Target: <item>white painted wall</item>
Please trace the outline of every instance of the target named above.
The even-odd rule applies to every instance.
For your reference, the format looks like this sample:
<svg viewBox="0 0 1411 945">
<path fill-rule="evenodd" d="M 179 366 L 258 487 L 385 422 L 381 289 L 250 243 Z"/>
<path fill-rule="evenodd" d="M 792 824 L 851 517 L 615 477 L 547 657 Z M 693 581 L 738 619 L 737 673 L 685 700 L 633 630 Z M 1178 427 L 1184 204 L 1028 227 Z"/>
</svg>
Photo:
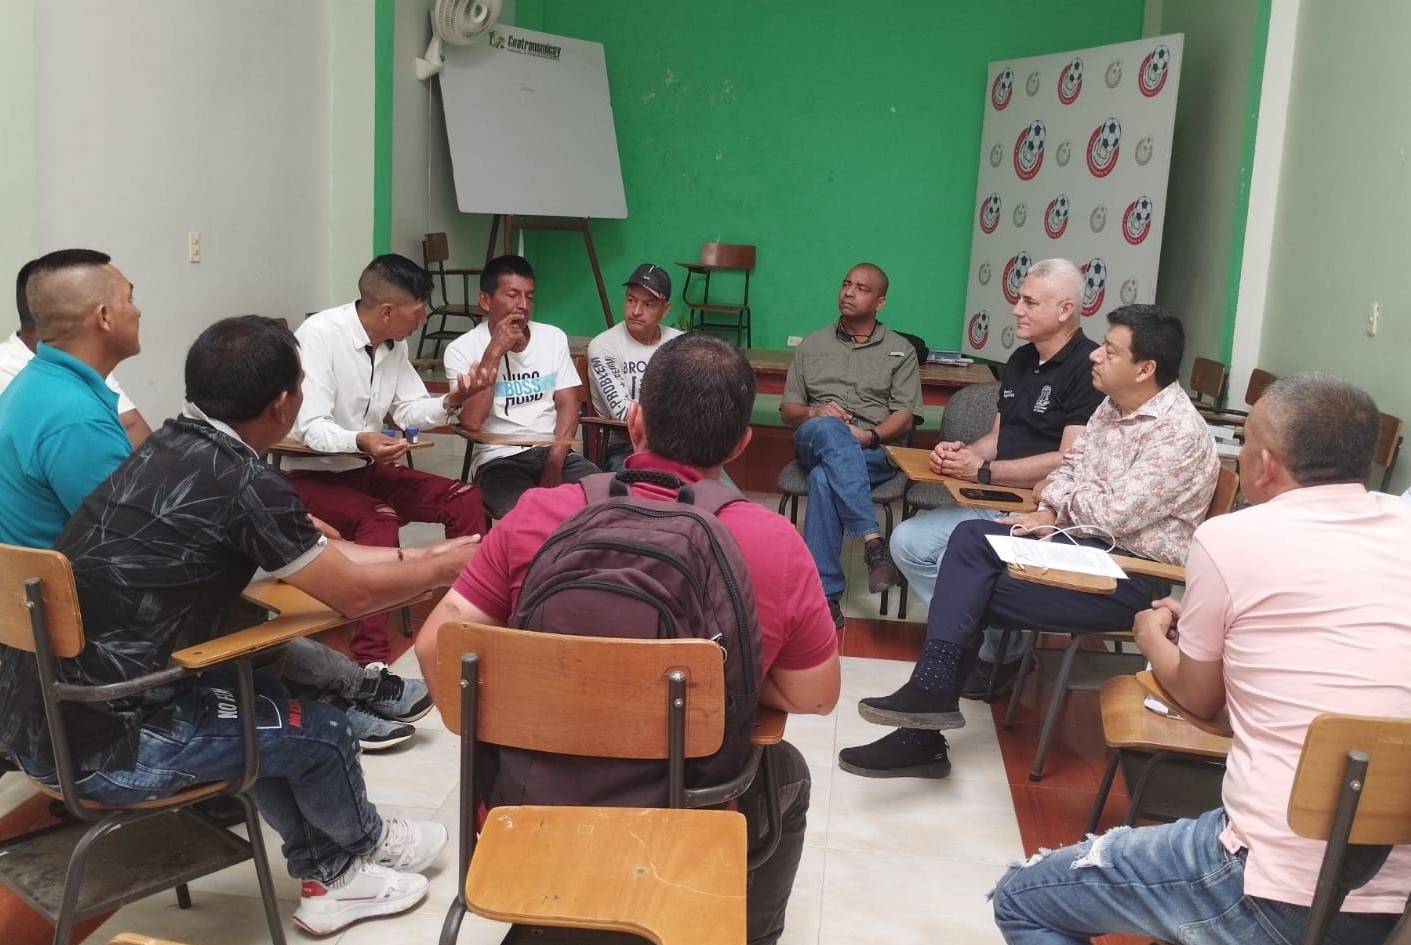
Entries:
<svg viewBox="0 0 1411 945">
<path fill-rule="evenodd" d="M 330 3 L 244 0 L 239 3 L 193 3 L 180 0 L 70 0 L 34 5 L 38 247 L 88 246 L 109 252 L 136 287 L 142 322 L 143 352 L 116 372 L 153 426 L 181 408 L 184 352 L 202 328 L 221 317 L 248 312 L 291 317 L 327 302 L 330 252 Z M 186 262 L 187 230 L 201 231 L 203 262 Z"/>
<path fill-rule="evenodd" d="M 0 154 L 0 255 L 0 333 L 6 336 L 17 327 L 18 317 L 10 300 L 14 275 L 22 264 L 35 255 L 38 243 L 37 223 L 34 70 L 34 0 L 3 0 L 0 4 L 0 128 L 4 129 L 5 142 Z"/>
</svg>

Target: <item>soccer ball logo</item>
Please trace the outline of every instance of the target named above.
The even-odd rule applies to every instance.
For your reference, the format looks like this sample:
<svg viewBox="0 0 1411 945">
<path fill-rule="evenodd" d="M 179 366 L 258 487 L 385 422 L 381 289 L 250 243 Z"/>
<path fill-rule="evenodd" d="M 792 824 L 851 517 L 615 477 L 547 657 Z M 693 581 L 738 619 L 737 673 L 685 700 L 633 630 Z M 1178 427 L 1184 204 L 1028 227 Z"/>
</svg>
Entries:
<svg viewBox="0 0 1411 945">
<path fill-rule="evenodd" d="M 1140 139 L 1136 145 L 1134 154 L 1136 162 L 1139 166 L 1146 166 L 1150 161 L 1154 153 L 1154 144 L 1152 136 L 1148 135 Z"/>
<path fill-rule="evenodd" d="M 1081 310 L 1084 317 L 1089 317 L 1093 315 L 1101 308 L 1105 294 L 1105 288 L 1107 276 L 1107 270 L 1105 262 L 1100 258 L 1094 258 L 1081 268 L 1084 276 L 1083 287 L 1083 301 Z"/>
<path fill-rule="evenodd" d="M 1013 223 L 1016 228 L 1022 228 L 1025 224 L 1027 220 L 1027 203 L 1021 202 L 1015 205 L 1012 215 Z"/>
<path fill-rule="evenodd" d="M 979 350 L 984 346 L 988 338 L 989 320 L 987 310 L 981 310 L 972 316 L 968 324 L 967 337 L 968 342 L 972 349 Z"/>
<path fill-rule="evenodd" d="M 1119 294 L 1122 303 L 1128 305 L 1134 304 L 1137 300 L 1138 294 L 1138 284 L 1136 278 L 1128 278 L 1120 285 Z"/>
<path fill-rule="evenodd" d="M 1017 303 L 1022 284 L 1032 264 L 1031 255 L 1026 251 L 1021 251 L 1008 260 L 1004 268 L 1002 290 L 1007 301 L 1012 305 Z"/>
<path fill-rule="evenodd" d="M 1030 180 L 1038 173 L 1042 166 L 1046 131 L 1043 122 L 1036 120 L 1022 130 L 1016 141 L 1013 154 L 1013 163 L 1016 174 L 1023 180 Z"/>
<path fill-rule="evenodd" d="M 1154 206 L 1148 196 L 1143 195 L 1128 205 L 1124 213 L 1122 223 L 1122 235 L 1130 245 L 1137 245 L 1143 242 L 1149 234 Z"/>
<path fill-rule="evenodd" d="M 979 212 L 979 224 L 983 233 L 988 234 L 993 233 L 997 227 L 1001 216 L 1001 200 L 998 193 L 992 193 L 983 200 Z"/>
<path fill-rule="evenodd" d="M 1055 150 L 1055 158 L 1059 167 L 1066 167 L 1071 157 L 1071 143 L 1067 140 L 1060 142 Z"/>
<path fill-rule="evenodd" d="M 1095 128 L 1090 137 L 1087 152 L 1087 163 L 1090 173 L 1097 178 L 1105 177 L 1116 167 L 1120 150 L 1121 124 L 1117 118 L 1111 117 Z"/>
<path fill-rule="evenodd" d="M 1013 324 L 1008 324 L 1002 329 L 1001 336 L 1001 345 L 1007 350 L 1013 347 L 1015 340 L 1015 328 Z"/>
<path fill-rule="evenodd" d="M 1107 211 L 1105 205 L 1100 204 L 1094 208 L 1090 215 L 1090 227 L 1093 233 L 1100 233 L 1105 227 L 1107 219 Z"/>
<path fill-rule="evenodd" d="M 1075 58 L 1063 68 L 1059 77 L 1057 89 L 1058 99 L 1065 105 L 1070 105 L 1075 101 L 1081 91 L 1083 79 L 1083 62 L 1081 58 Z"/>
<path fill-rule="evenodd" d="M 988 284 L 991 278 L 991 264 L 987 261 L 981 263 L 977 272 L 977 279 L 980 285 L 984 286 Z"/>
<path fill-rule="evenodd" d="M 1014 78 L 1011 68 L 1005 68 L 996 75 L 991 88 L 991 99 L 993 107 L 998 111 L 1005 109 L 1009 103 L 1011 98 Z"/>
<path fill-rule="evenodd" d="M 1153 97 L 1160 93 L 1166 80 L 1170 62 L 1169 49 L 1164 45 L 1159 45 L 1143 59 L 1138 78 L 1138 89 L 1144 97 Z"/>
<path fill-rule="evenodd" d="M 1069 201 L 1066 194 L 1060 194 L 1049 203 L 1046 209 L 1044 221 L 1044 229 L 1047 236 L 1052 239 L 1059 239 L 1066 230 L 1069 214 Z"/>
<path fill-rule="evenodd" d="M 1122 60 L 1118 59 L 1114 59 L 1108 66 L 1105 73 L 1105 83 L 1109 89 L 1114 89 L 1120 84 L 1123 72 Z"/>
<path fill-rule="evenodd" d="M 989 162 L 993 168 L 997 168 L 1001 164 L 1003 156 L 1003 148 L 1000 143 L 996 143 L 991 148 L 989 156 Z"/>
<path fill-rule="evenodd" d="M 1037 94 L 1041 86 L 1041 79 L 1038 71 L 1032 71 L 1029 75 L 1026 81 L 1026 90 L 1029 97 L 1031 98 Z"/>
</svg>

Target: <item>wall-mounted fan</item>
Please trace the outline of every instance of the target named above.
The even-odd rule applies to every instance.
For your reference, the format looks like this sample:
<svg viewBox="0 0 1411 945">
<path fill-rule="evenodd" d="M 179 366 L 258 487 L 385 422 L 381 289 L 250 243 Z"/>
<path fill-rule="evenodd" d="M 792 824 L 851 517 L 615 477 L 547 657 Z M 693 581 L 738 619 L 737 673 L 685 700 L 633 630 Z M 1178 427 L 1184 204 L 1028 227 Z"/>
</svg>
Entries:
<svg viewBox="0 0 1411 945">
<path fill-rule="evenodd" d="M 437 0 L 430 14 L 433 36 L 424 57 L 415 61 L 416 76 L 420 80 L 426 80 L 440 72 L 444 64 L 442 43 L 459 46 L 469 45 L 496 24 L 501 11 L 502 0 Z"/>
</svg>

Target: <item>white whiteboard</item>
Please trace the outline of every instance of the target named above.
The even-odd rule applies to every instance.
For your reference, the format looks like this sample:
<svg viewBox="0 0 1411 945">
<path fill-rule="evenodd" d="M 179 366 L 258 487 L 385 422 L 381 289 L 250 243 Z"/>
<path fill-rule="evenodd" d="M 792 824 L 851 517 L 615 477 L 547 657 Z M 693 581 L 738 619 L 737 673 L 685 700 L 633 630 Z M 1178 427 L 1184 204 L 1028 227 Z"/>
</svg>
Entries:
<svg viewBox="0 0 1411 945">
<path fill-rule="evenodd" d="M 1162 238 L 1183 37 L 1175 34 L 1120 44 L 990 64 L 978 177 L 963 352 L 1005 362 L 1016 344 L 1012 309 L 1025 274 L 1033 263 L 1048 257 L 1067 257 L 1085 270 L 1084 296 L 1080 303 L 1082 325 L 1088 336 L 1100 341 L 1108 327 L 1104 315 L 1122 304 L 1154 302 Z"/>
<path fill-rule="evenodd" d="M 466 213 L 497 213 L 622 219 L 627 212 L 602 44 L 511 27 L 498 27 L 469 47 L 445 47 L 446 61 L 440 80 L 458 207 Z"/>
</svg>

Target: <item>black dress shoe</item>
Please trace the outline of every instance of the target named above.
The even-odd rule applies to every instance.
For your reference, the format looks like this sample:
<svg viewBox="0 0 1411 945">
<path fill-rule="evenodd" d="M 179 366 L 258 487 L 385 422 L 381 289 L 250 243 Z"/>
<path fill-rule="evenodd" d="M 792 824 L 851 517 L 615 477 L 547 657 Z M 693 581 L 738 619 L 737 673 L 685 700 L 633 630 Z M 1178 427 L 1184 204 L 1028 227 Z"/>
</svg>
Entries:
<svg viewBox="0 0 1411 945">
<path fill-rule="evenodd" d="M 988 692 L 991 676 L 997 674 L 993 695 L 996 699 L 1009 693 L 1013 687 L 1022 661 L 1017 660 L 997 665 L 984 660 L 978 660 L 964 684 L 961 694 L 963 698 L 974 700 L 984 700 Z"/>
<path fill-rule="evenodd" d="M 905 728 L 936 730 L 946 730 L 964 727 L 965 719 L 958 709 L 957 692 L 944 690 L 925 691 L 909 680 L 905 685 L 889 696 L 864 698 L 859 703 L 859 712 L 862 718 L 872 723 Z"/>
<path fill-rule="evenodd" d="M 947 753 L 948 745 L 944 736 L 936 734 L 933 744 L 904 744 L 909 733 L 899 730 L 863 746 L 842 749 L 839 754 L 839 765 L 842 770 L 865 777 L 878 778 L 910 777 L 927 778 L 944 778 L 950 773 L 951 767 Z"/>
<path fill-rule="evenodd" d="M 844 629 L 845 621 L 845 617 L 839 601 L 830 599 L 828 602 L 828 608 L 836 630 L 841 631 Z"/>
</svg>

